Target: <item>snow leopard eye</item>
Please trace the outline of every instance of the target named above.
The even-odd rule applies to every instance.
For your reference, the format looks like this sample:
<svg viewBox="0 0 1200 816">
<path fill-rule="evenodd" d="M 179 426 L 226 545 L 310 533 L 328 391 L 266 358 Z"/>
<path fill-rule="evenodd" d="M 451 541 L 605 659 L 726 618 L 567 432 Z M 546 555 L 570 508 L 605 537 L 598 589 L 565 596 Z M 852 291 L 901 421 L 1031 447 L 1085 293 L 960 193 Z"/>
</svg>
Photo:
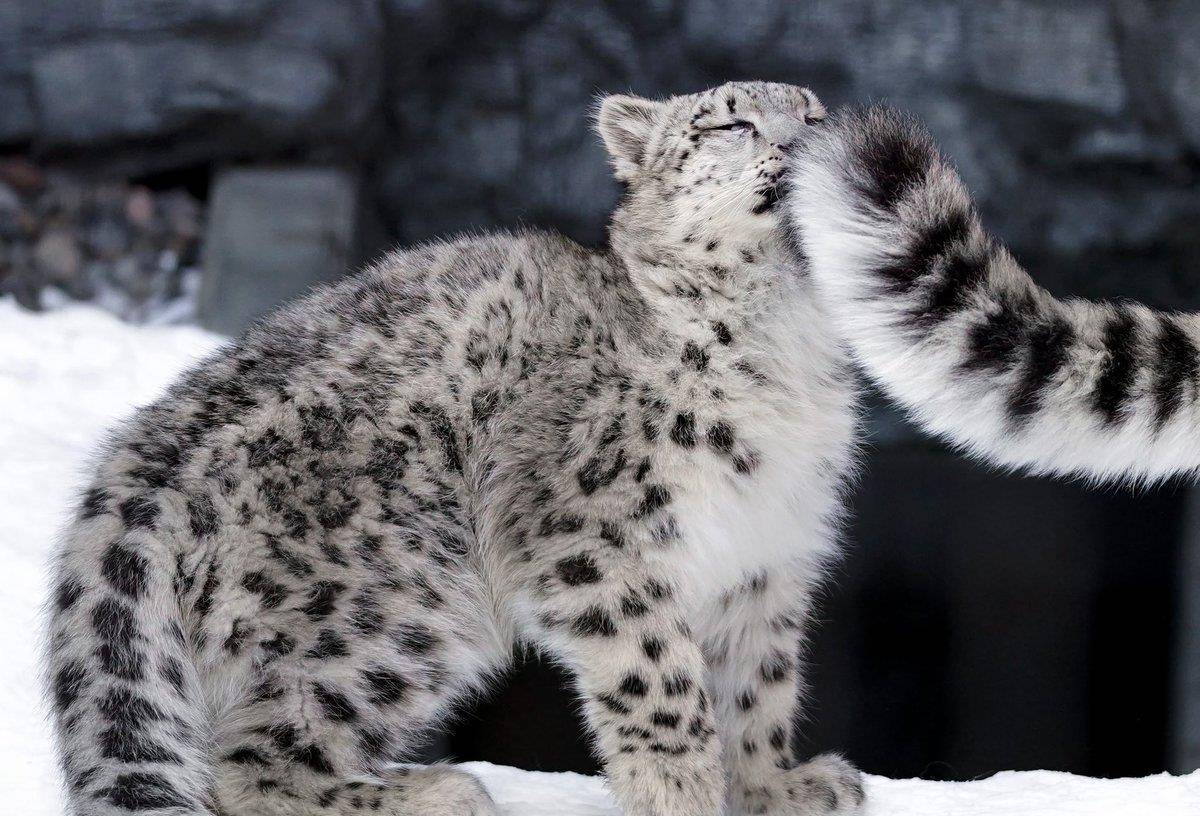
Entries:
<svg viewBox="0 0 1200 816">
<path fill-rule="evenodd" d="M 707 131 L 727 131 L 757 135 L 757 129 L 752 123 L 742 120 L 737 120 L 726 124 L 711 127 L 704 129 Z"/>
</svg>

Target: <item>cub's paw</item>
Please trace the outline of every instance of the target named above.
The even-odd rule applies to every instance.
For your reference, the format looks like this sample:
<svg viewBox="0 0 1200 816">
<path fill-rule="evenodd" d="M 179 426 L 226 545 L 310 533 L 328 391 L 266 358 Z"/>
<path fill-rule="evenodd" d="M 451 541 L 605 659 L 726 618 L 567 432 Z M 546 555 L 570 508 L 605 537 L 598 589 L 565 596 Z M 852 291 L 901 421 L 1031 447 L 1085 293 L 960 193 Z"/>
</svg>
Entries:
<svg viewBox="0 0 1200 816">
<path fill-rule="evenodd" d="M 732 812 L 738 816 L 850 816 L 861 813 L 865 796 L 861 773 L 843 758 L 835 754 L 823 754 L 792 769 L 780 771 L 765 784 L 734 784 L 732 793 L 734 806 Z"/>
</svg>

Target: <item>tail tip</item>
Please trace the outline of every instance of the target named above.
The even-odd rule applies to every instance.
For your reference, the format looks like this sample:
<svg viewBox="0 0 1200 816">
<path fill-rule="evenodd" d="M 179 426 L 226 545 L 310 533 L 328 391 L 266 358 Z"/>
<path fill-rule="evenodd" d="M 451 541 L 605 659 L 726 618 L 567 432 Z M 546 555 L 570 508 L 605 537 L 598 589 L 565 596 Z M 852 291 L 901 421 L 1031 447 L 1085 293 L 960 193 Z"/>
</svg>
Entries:
<svg viewBox="0 0 1200 816">
<path fill-rule="evenodd" d="M 916 117 L 885 106 L 873 106 L 868 108 L 849 109 L 838 113 L 827 125 L 826 138 L 840 143 L 847 178 L 852 179 L 859 194 L 880 210 L 892 213 L 909 190 L 925 182 L 930 172 L 942 159 L 930 134 Z"/>
</svg>

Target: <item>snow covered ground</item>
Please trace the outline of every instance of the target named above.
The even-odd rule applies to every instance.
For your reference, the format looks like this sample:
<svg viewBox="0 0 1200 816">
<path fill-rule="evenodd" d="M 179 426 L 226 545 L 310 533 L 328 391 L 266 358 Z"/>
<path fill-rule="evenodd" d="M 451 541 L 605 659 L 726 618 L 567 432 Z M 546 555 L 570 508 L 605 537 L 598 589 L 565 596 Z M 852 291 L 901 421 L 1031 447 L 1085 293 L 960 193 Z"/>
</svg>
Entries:
<svg viewBox="0 0 1200 816">
<path fill-rule="evenodd" d="M 41 316 L 28 313 L 0 299 L 0 571 L 0 796 L 0 812 L 34 816 L 60 815 L 62 808 L 43 710 L 39 701 L 36 661 L 39 614 L 45 591 L 45 562 L 56 532 L 79 486 L 88 455 L 107 428 L 137 405 L 149 402 L 180 369 L 217 346 L 221 339 L 189 327 L 131 327 L 96 309 L 73 305 Z M 867 784 L 871 816 L 1200 816 L 1200 773 L 1183 777 L 1157 776 L 1134 780 L 1096 780 L 1049 772 L 1004 773 L 971 783 L 943 783 L 870 777 Z M 601 779 L 570 774 L 535 773 L 471 762 L 467 766 L 482 777 L 508 816 L 619 816 Z"/>
</svg>

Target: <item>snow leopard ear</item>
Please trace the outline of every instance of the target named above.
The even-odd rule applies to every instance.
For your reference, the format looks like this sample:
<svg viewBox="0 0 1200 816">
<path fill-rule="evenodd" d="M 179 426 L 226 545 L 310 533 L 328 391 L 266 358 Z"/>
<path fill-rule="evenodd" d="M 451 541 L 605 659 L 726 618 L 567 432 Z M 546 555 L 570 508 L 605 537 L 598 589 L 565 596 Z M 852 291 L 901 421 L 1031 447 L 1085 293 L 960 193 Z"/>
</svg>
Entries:
<svg viewBox="0 0 1200 816">
<path fill-rule="evenodd" d="M 630 95 L 610 95 L 601 99 L 596 115 L 596 125 L 614 166 L 616 178 L 627 182 L 637 174 L 644 158 L 646 146 L 654 127 L 665 107 L 664 103 Z"/>
</svg>

